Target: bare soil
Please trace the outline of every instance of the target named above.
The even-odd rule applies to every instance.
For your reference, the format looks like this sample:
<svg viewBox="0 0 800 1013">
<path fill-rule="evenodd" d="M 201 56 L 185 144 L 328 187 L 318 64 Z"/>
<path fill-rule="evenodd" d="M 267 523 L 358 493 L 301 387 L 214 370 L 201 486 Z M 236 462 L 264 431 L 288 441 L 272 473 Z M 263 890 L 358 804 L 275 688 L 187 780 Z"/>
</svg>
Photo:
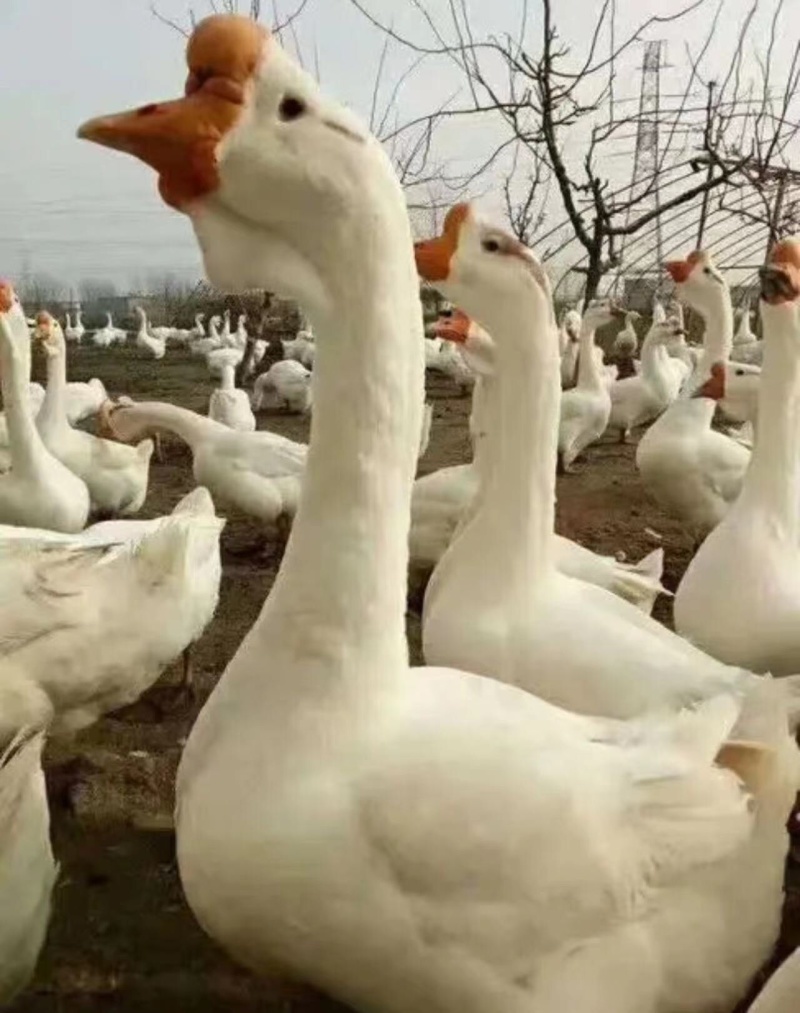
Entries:
<svg viewBox="0 0 800 1013">
<path fill-rule="evenodd" d="M 200 930 L 183 900 L 175 860 L 171 820 L 174 774 L 182 745 L 196 714 L 257 615 L 274 578 L 279 558 L 246 553 L 260 534 L 245 516 L 230 515 L 223 537 L 224 574 L 219 611 L 194 652 L 200 699 L 190 707 L 169 693 L 178 675 L 177 665 L 137 706 L 101 721 L 74 741 L 50 745 L 47 774 L 52 795 L 54 844 L 61 867 L 50 934 L 34 984 L 13 1008 L 18 1013 L 84 1013 L 113 1010 L 117 1013 L 223 1013 L 332 1013 L 343 1008 L 310 992 L 288 992 L 279 985 L 255 980 L 234 966 Z M 648 501 L 636 476 L 632 447 L 610 442 L 595 447 L 579 473 L 558 480 L 558 527 L 592 549 L 611 554 L 622 550 L 631 561 L 662 545 L 666 549 L 666 586 L 674 588 L 691 555 L 691 540 L 680 526 Z M 109 351 L 81 348 L 73 353 L 70 373 L 75 380 L 100 375 L 112 396 L 123 392 L 141 400 L 168 400 L 202 412 L 207 409 L 209 383 L 204 363 L 173 351 L 161 364 L 140 358 L 134 348 Z M 469 460 L 468 404 L 445 379 L 429 376 L 429 398 L 436 404 L 431 446 L 421 465 L 424 472 Z M 177 441 L 164 440 L 164 461 L 154 461 L 144 517 L 167 513 L 193 485 L 189 451 Z M 780 956 L 800 943 L 800 879 L 790 862 L 785 925 Z M 265 412 L 259 424 L 296 439 L 308 439 L 307 419 Z M 408 626 L 413 658 L 419 663 L 419 619 L 410 609 Z M 656 613 L 662 621 L 671 622 L 669 599 L 660 599 Z"/>
</svg>

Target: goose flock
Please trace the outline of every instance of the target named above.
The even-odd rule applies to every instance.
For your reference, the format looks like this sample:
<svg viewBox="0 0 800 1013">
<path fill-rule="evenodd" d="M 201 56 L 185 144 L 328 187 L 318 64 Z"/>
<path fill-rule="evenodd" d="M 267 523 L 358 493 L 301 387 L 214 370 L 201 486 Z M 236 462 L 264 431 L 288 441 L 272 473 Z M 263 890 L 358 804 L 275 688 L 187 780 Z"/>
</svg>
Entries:
<svg viewBox="0 0 800 1013">
<path fill-rule="evenodd" d="M 790 819 L 800 783 L 800 521 L 800 242 L 778 242 L 759 276 L 760 339 L 745 304 L 737 327 L 728 282 L 707 251 L 665 265 L 678 303 L 655 305 L 640 345 L 637 314 L 605 298 L 557 318 L 549 277 L 534 252 L 465 203 L 451 209 L 440 234 L 414 242 L 402 188 L 385 152 L 357 118 L 325 94 L 268 32 L 247 18 L 219 14 L 198 23 L 188 43 L 186 96 L 86 122 L 80 137 L 136 156 L 156 170 L 162 199 L 191 219 L 212 285 L 233 293 L 261 287 L 297 301 L 311 322 L 255 382 L 252 401 L 236 384 L 249 342 L 244 319 L 155 330 L 140 310 L 134 348 L 159 361 L 175 343 L 204 358 L 218 381 L 205 416 L 169 403 L 110 399 L 101 385 L 69 392 L 67 352 L 84 337 L 80 315 L 65 327 L 43 310 L 32 329 L 10 282 L 0 283 L 0 365 L 5 463 L 0 484 L 0 782 L 0 1006 L 28 985 L 46 936 L 57 873 L 42 766 L 45 739 L 70 735 L 141 695 L 181 655 L 191 691 L 190 649 L 216 612 L 221 577 L 219 509 L 238 508 L 287 541 L 280 569 L 258 617 L 205 703 L 185 743 L 176 782 L 176 856 L 186 900 L 201 926 L 230 956 L 256 975 L 296 979 L 363 1013 L 733 1013 L 774 951 L 780 930 Z M 629 564 L 555 535 L 556 473 L 596 467 L 596 441 L 634 439 L 638 474 L 652 497 L 694 535 L 698 549 L 675 595 L 675 633 L 649 615 L 662 588 L 663 551 Z M 471 395 L 472 461 L 415 478 L 432 426 L 424 388 L 426 365 Z M 132 520 L 146 499 L 154 436 L 167 431 L 189 445 L 196 488 L 164 518 Z M 410 667 L 405 625 L 409 562 L 432 569 L 421 612 L 425 666 Z M 800 1007 L 800 950 L 769 980 L 750 1013 L 795 1013 Z M 308 446 L 256 427 L 253 413 L 268 397 L 280 409 L 313 413 Z M 423 321 L 419 279 L 447 302 L 438 320 Z M 30 385 L 31 343 L 40 344 L 47 361 L 47 390 Z M 683 306 L 704 320 L 702 346 L 687 343 Z M 98 347 L 121 340 L 109 316 Z M 713 428 L 716 410 L 747 431 Z M 100 436 L 76 426 L 90 414 Z"/>
</svg>

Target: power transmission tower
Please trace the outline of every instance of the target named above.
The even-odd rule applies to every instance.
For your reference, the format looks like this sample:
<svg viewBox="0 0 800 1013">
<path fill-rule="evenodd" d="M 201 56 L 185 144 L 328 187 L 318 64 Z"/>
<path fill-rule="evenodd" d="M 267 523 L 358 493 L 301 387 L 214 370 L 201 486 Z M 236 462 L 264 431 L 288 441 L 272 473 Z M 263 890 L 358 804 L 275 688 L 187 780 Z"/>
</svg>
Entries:
<svg viewBox="0 0 800 1013">
<path fill-rule="evenodd" d="M 643 61 L 633 169 L 629 193 L 631 202 L 640 192 L 643 196 L 637 203 L 637 214 L 641 214 L 649 206 L 657 211 L 660 206 L 659 178 L 660 158 L 661 72 L 665 65 L 664 58 L 666 44 L 663 39 L 645 43 Z M 662 234 L 660 216 L 655 218 L 655 239 L 658 263 L 662 261 Z M 624 245 L 620 252 L 621 270 L 624 270 Z M 632 208 L 627 215 L 629 221 L 632 214 Z"/>
</svg>

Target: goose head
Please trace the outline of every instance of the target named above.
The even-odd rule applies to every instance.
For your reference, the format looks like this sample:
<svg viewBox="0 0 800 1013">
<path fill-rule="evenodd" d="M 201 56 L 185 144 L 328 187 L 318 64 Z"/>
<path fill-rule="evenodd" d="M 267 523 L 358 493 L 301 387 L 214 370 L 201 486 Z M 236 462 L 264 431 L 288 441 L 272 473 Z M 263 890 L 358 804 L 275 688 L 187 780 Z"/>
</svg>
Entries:
<svg viewBox="0 0 800 1013">
<path fill-rule="evenodd" d="M 160 194 L 168 204 L 189 216 L 199 241 L 209 279 L 219 288 L 234 292 L 263 287 L 324 308 L 334 284 L 340 285 L 350 265 L 342 263 L 342 235 L 354 244 L 379 244 L 373 202 L 364 196 L 378 188 L 391 206 L 391 226 L 409 232 L 403 195 L 384 152 L 355 116 L 322 95 L 315 81 L 282 50 L 275 36 L 248 18 L 232 15 L 215 15 L 200 21 L 189 40 L 187 49 L 188 77 L 183 98 L 91 120 L 78 131 L 81 137 L 140 158 L 158 172 Z M 359 237 L 353 223 L 362 223 Z M 409 261 L 409 284 L 414 279 Z"/>
<path fill-rule="evenodd" d="M 629 315 L 634 320 L 633 314 L 628 314 L 612 300 L 604 299 L 599 299 L 591 302 L 584 311 L 582 319 L 582 329 L 593 332 L 611 324 L 615 322 L 625 321 Z"/>
<path fill-rule="evenodd" d="M 653 322 L 646 335 L 646 339 L 650 345 L 655 344 L 660 344 L 666 346 L 671 345 L 685 336 L 685 332 L 677 319 L 672 318 L 659 322 Z"/>
<path fill-rule="evenodd" d="M 441 236 L 415 244 L 415 256 L 419 275 L 470 316 L 479 321 L 492 333 L 509 329 L 509 313 L 515 318 L 522 316 L 543 321 L 555 332 L 555 319 L 549 280 L 536 256 L 515 237 L 481 219 L 469 204 L 458 204 L 447 214 Z"/>
<path fill-rule="evenodd" d="M 765 338 L 773 342 L 779 341 L 787 347 L 793 346 L 800 336 L 800 241 L 786 240 L 776 245 L 770 254 L 768 262 L 760 271 L 761 303 L 761 314 Z"/>
<path fill-rule="evenodd" d="M 563 329 L 569 341 L 575 343 L 579 342 L 582 324 L 582 319 L 581 314 L 576 310 L 572 309 L 567 311 L 563 319 L 562 324 Z"/>
<path fill-rule="evenodd" d="M 37 315 L 34 335 L 35 339 L 39 340 L 43 349 L 48 357 L 55 357 L 64 353 L 65 345 L 65 336 L 60 323 L 48 311 L 40 311 Z"/>
<path fill-rule="evenodd" d="M 492 376 L 495 370 L 495 355 L 494 342 L 490 336 L 482 327 L 460 310 L 456 309 L 441 314 L 433 329 L 433 336 L 458 345 L 465 360 L 475 373 L 481 376 Z"/>
<path fill-rule="evenodd" d="M 680 303 L 687 305 L 704 316 L 717 312 L 720 306 L 731 303 L 727 282 L 714 263 L 710 253 L 701 250 L 690 253 L 686 259 L 666 262 L 664 266 L 675 284 L 677 297 Z"/>
</svg>

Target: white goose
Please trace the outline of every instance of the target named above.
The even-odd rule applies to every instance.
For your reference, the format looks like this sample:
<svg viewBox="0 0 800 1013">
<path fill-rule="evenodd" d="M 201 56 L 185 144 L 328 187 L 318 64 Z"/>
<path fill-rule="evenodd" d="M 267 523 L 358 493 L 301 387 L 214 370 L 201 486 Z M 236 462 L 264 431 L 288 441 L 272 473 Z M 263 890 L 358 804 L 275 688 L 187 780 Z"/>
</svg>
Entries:
<svg viewBox="0 0 800 1013">
<path fill-rule="evenodd" d="M 106 313 L 107 320 L 105 326 L 95 331 L 91 336 L 91 342 L 96 347 L 109 348 L 117 339 L 117 335 L 113 326 L 110 313 Z"/>
<path fill-rule="evenodd" d="M 218 388 L 212 392 L 209 404 L 209 418 L 221 423 L 230 429 L 245 432 L 253 432 L 256 428 L 256 422 L 247 392 L 237 388 L 235 380 L 235 364 L 228 363 L 222 366 L 220 384 Z"/>
<path fill-rule="evenodd" d="M 148 440 L 133 448 L 100 438 L 70 425 L 66 411 L 66 346 L 60 325 L 47 312 L 38 314 L 37 334 L 47 355 L 47 389 L 44 401 L 36 420 L 37 428 L 50 453 L 82 480 L 88 488 L 93 512 L 120 516 L 136 514 L 143 504 L 147 494 L 150 460 L 153 450 L 153 442 Z"/>
<path fill-rule="evenodd" d="M 469 421 L 475 456 L 471 464 L 444 468 L 418 479 L 415 483 L 412 498 L 411 558 L 418 566 L 431 567 L 439 561 L 459 528 L 464 524 L 482 486 L 490 480 L 495 448 L 488 437 L 498 413 L 499 388 L 494 378 L 496 361 L 494 342 L 488 334 L 459 310 L 440 321 L 436 334 L 460 346 L 478 378 L 473 394 L 473 410 Z M 598 585 L 627 600 L 646 613 L 651 613 L 656 597 L 664 590 L 660 581 L 663 570 L 663 550 L 656 550 L 636 564 L 624 564 L 612 557 L 599 555 L 572 540 L 555 535 L 556 565 L 562 573 Z"/>
<path fill-rule="evenodd" d="M 201 312 L 196 314 L 193 328 L 191 330 L 191 339 L 200 339 L 206 337 L 205 324 L 204 326 L 205 314 Z"/>
<path fill-rule="evenodd" d="M 621 441 L 629 441 L 632 430 L 657 418 L 678 396 L 684 372 L 678 376 L 670 364 L 676 362 L 668 354 L 666 345 L 683 332 L 679 323 L 673 319 L 658 323 L 653 323 L 643 341 L 641 351 L 641 365 L 639 373 L 616 381 L 610 388 L 612 405 L 608 429 L 618 432 Z"/>
<path fill-rule="evenodd" d="M 0 744 L 0 1005 L 4 1008 L 25 988 L 32 976 L 45 939 L 51 908 L 51 897 L 57 874 L 50 841 L 50 819 L 41 762 L 44 735 L 23 732 Z"/>
<path fill-rule="evenodd" d="M 800 533 L 798 511 L 800 498 L 800 243 L 783 242 L 774 249 L 769 266 L 762 271 L 762 319 L 765 337 L 764 363 L 754 449 L 741 494 L 689 565 L 675 600 L 675 628 L 721 660 L 778 676 L 800 671 Z"/>
<path fill-rule="evenodd" d="M 633 323 L 640 318 L 640 314 L 635 311 L 627 311 L 624 316 L 625 322 L 624 326 L 615 337 L 613 345 L 613 352 L 621 357 L 631 359 L 635 357 L 639 345 L 638 335 Z"/>
<path fill-rule="evenodd" d="M 692 394 L 678 398 L 646 432 L 636 448 L 636 464 L 646 489 L 659 505 L 687 525 L 695 540 L 699 541 L 720 522 L 738 496 L 750 461 L 750 453 L 739 441 L 711 428 L 717 403 L 725 397 L 725 364 L 713 364 L 710 378 Z"/>
<path fill-rule="evenodd" d="M 564 390 L 570 389 L 575 385 L 580 347 L 581 315 L 578 311 L 573 309 L 566 312 L 559 333 L 559 342 L 561 361 L 561 385 Z"/>
<path fill-rule="evenodd" d="M 482 222 L 466 204 L 450 211 L 443 236 L 417 245 L 417 262 L 421 277 L 481 321 L 494 337 L 498 360 L 498 413 L 491 478 L 471 516 L 442 558 L 428 586 L 423 615 L 423 650 L 429 664 L 451 665 L 509 681 L 572 711 L 621 718 L 710 696 L 724 688 L 745 687 L 757 681 L 751 673 L 722 665 L 628 604 L 596 586 L 563 575 L 554 564 L 555 465 L 559 406 L 558 342 L 548 280 L 535 256 L 512 237 Z M 519 432 L 529 434 L 530 445 L 516 437 Z"/>
<path fill-rule="evenodd" d="M 739 322 L 734 335 L 732 349 L 730 355 L 732 361 L 761 366 L 763 358 L 763 343 L 752 330 L 751 323 L 751 306 L 750 299 L 746 299 L 739 312 Z"/>
<path fill-rule="evenodd" d="M 702 353 L 694 373 L 688 381 L 691 389 L 703 383 L 708 376 L 714 363 L 724 363 L 726 370 L 726 396 L 720 406 L 723 412 L 736 422 L 756 422 L 757 414 L 760 370 L 756 366 L 729 362 L 733 339 L 733 311 L 729 289 L 726 279 L 716 267 L 710 254 L 704 251 L 694 251 L 684 260 L 666 262 L 665 267 L 675 284 L 678 299 L 701 315 L 705 323 Z"/>
<path fill-rule="evenodd" d="M 99 378 L 93 378 L 88 381 L 72 381 L 66 384 L 65 405 L 68 422 L 72 425 L 96 415 L 102 404 L 109 398 L 103 383 Z"/>
<path fill-rule="evenodd" d="M 219 333 L 219 325 L 222 319 L 217 316 L 212 316 L 209 321 L 209 333 L 207 337 L 199 337 L 191 340 L 189 344 L 189 349 L 193 355 L 205 356 L 211 351 L 222 347 L 222 339 Z"/>
<path fill-rule="evenodd" d="M 253 408 L 257 411 L 262 410 L 270 400 L 277 401 L 278 405 L 288 411 L 298 413 L 304 413 L 310 410 L 312 402 L 311 372 L 296 359 L 284 359 L 276 362 L 264 373 L 260 374 L 253 383 Z"/>
<path fill-rule="evenodd" d="M 70 314 L 66 313 L 66 318 L 65 337 L 67 341 L 79 343 L 86 332 L 82 320 L 82 315 L 79 309 L 75 314 L 75 324 L 71 324 Z"/>
<path fill-rule="evenodd" d="M 31 355 L 30 338 L 25 316 L 11 286 L 0 282 L 0 376 L 12 470 L 0 477 L 0 523 L 38 527 L 65 532 L 78 532 L 85 526 L 89 509 L 89 494 L 85 484 L 56 458 L 44 444 L 30 410 L 29 385 Z"/>
<path fill-rule="evenodd" d="M 213 616 L 217 604 L 221 574 L 219 540 L 224 521 L 216 517 L 210 494 L 199 488 L 183 499 L 170 515 L 146 522 L 112 522 L 73 538 L 53 538 L 35 530 L 22 531 L 18 537 L 0 539 L 0 581 L 5 590 L 0 601 L 0 668 L 0 737 L 13 734 L 15 728 L 48 726 L 54 734 L 72 733 L 93 723 L 103 714 L 134 702 L 172 662 L 184 655 L 184 687 L 192 684 L 188 652 Z"/>
<path fill-rule="evenodd" d="M 735 720 L 736 707 L 725 697 L 689 714 L 626 726 L 571 715 L 501 683 L 450 670 L 409 668 L 404 626 L 409 506 L 423 401 L 422 332 L 405 199 L 386 155 L 352 115 L 326 99 L 268 35 L 245 18 L 218 17 L 201 22 L 189 43 L 189 98 L 157 107 L 152 117 L 132 112 L 86 124 L 82 135 L 144 156 L 161 170 L 161 193 L 192 216 L 214 284 L 241 290 L 256 284 L 305 299 L 319 332 L 316 408 L 302 503 L 279 574 L 259 619 L 223 676 L 191 732 L 179 769 L 176 820 L 178 862 L 187 899 L 206 930 L 238 960 L 263 975 L 279 971 L 313 984 L 363 1013 L 494 1013 L 537 1009 L 667 1013 L 677 1007 L 709 1013 L 735 1001 L 777 936 L 786 835 L 774 833 L 791 802 L 777 783 L 798 759 L 780 707 L 764 746 L 732 746 L 712 762 Z M 772 747 L 776 755 L 762 782 L 750 773 L 755 801 L 727 767 Z M 205 160 L 202 173 L 187 176 L 176 142 Z M 224 100 L 205 85 L 225 81 Z M 208 146 L 210 123 L 224 146 Z M 152 141 L 171 134 L 168 150 Z"/>
<path fill-rule="evenodd" d="M 571 472 L 573 463 L 587 447 L 598 440 L 606 430 L 611 412 L 611 400 L 608 381 L 602 362 L 602 350 L 595 345 L 595 334 L 598 329 L 612 323 L 623 314 L 605 301 L 590 305 L 584 312 L 581 323 L 576 383 L 574 387 L 563 392 L 561 399 L 558 444 L 560 471 Z"/>
<path fill-rule="evenodd" d="M 163 334 L 157 334 L 156 331 L 169 331 L 168 327 L 150 331 L 146 314 L 142 308 L 137 306 L 135 312 L 139 320 L 139 326 L 134 340 L 137 347 L 147 352 L 148 356 L 158 360 L 163 358 L 165 354 L 167 337 Z"/>
<path fill-rule="evenodd" d="M 115 404 L 109 402 L 103 409 L 104 424 L 115 437 L 127 442 L 148 434 L 167 431 L 176 435 L 190 447 L 193 457 L 193 474 L 197 484 L 208 488 L 218 505 L 233 506 L 256 518 L 267 528 L 279 527 L 294 516 L 298 505 L 301 475 L 305 466 L 307 447 L 266 431 L 247 432 L 235 431 L 216 421 L 172 404 L 155 402 Z"/>
</svg>

